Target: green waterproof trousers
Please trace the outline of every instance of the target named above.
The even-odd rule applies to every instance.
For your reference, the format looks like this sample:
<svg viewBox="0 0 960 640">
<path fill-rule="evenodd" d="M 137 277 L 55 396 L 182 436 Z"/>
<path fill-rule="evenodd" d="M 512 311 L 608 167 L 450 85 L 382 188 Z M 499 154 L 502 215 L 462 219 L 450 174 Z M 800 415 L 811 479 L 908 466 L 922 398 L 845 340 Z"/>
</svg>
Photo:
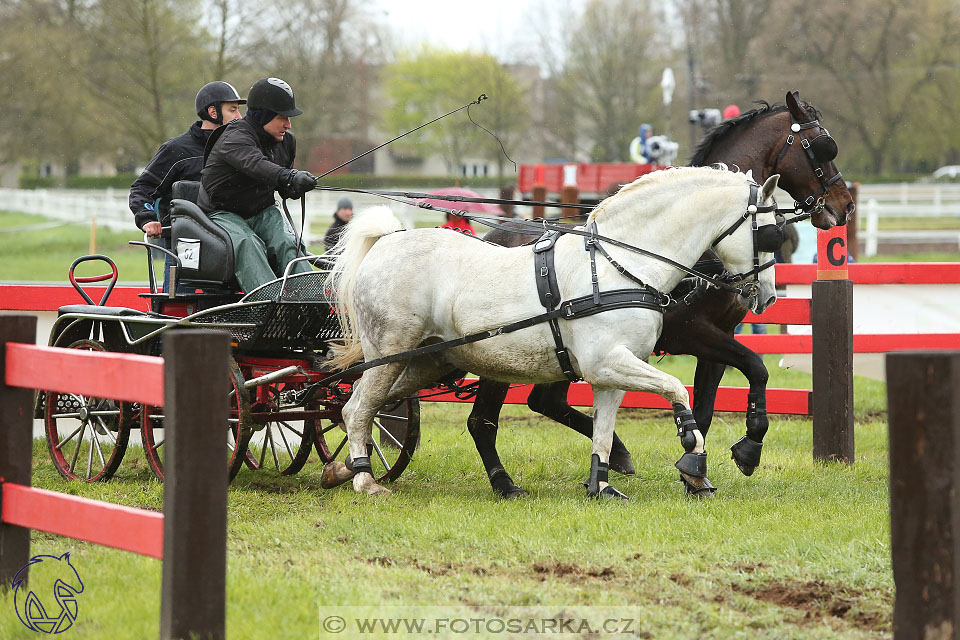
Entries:
<svg viewBox="0 0 960 640">
<path fill-rule="evenodd" d="M 209 214 L 210 219 L 227 232 L 231 237 L 235 258 L 235 271 L 237 280 L 243 292 L 248 292 L 270 281 L 282 276 L 286 265 L 297 256 L 296 239 L 276 205 L 270 205 L 251 218 L 244 218 L 235 213 L 221 210 L 214 211 Z M 292 268 L 291 273 L 309 272 L 313 269 L 307 261 L 300 261 Z"/>
</svg>

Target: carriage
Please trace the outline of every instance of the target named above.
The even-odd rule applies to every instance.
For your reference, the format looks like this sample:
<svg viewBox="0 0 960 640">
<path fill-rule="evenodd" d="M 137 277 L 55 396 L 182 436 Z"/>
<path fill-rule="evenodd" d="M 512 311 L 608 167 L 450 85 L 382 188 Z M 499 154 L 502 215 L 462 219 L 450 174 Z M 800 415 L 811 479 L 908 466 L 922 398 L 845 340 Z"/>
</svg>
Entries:
<svg viewBox="0 0 960 640">
<path fill-rule="evenodd" d="M 231 286 L 233 253 L 228 236 L 208 220 L 190 198 L 197 186 L 178 183 L 172 209 L 172 243 L 188 249 L 177 254 L 144 242 L 130 243 L 146 246 L 151 291 L 140 295 L 150 300 L 150 312 L 106 305 L 119 275 L 115 263 L 104 255 L 79 257 L 70 267 L 69 280 L 87 303 L 60 307 L 48 341 L 49 346 L 160 356 L 165 333 L 184 327 L 219 329 L 230 333 L 232 348 L 229 379 L 222 382 L 230 407 L 225 442 L 231 480 L 244 464 L 251 469 L 271 468 L 284 476 L 300 472 L 315 451 L 321 463 L 347 458 L 341 411 L 358 375 L 343 377 L 328 385 L 322 383 L 334 373 L 325 366 L 331 341 L 341 337 L 325 270 L 285 275 L 242 296 Z M 107 480 L 117 471 L 129 443 L 140 441 L 148 464 L 158 479 L 163 480 L 164 417 L 162 408 L 66 393 L 42 392 L 37 397 L 35 417 L 43 420 L 48 447 L 55 466 L 64 478 L 85 481 Z M 376 476 L 393 481 L 403 472 L 419 442 L 419 402 L 414 396 L 383 407 L 376 418 L 377 431 L 368 446 Z M 167 252 L 174 260 L 169 293 L 160 292 L 154 278 L 153 251 Z M 106 261 L 112 271 L 101 276 L 76 277 L 76 266 L 87 261 Z M 110 280 L 99 304 L 86 295 L 83 284 Z"/>
</svg>

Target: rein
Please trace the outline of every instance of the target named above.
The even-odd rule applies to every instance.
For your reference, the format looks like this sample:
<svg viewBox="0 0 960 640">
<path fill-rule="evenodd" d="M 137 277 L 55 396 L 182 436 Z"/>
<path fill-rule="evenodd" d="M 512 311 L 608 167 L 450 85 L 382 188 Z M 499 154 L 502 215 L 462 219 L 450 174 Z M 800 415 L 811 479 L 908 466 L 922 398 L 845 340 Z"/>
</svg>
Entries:
<svg viewBox="0 0 960 640">
<path fill-rule="evenodd" d="M 601 245 L 601 241 L 664 262 L 717 287 L 741 295 L 754 295 L 758 288 L 759 272 L 773 265 L 775 260 L 759 266 L 757 213 L 775 211 L 777 206 L 758 207 L 759 186 L 751 182 L 747 211 L 713 242 L 714 246 L 736 230 L 748 216 L 753 218 L 754 269 L 746 274 L 753 274 L 755 280 L 739 287 L 681 264 L 669 258 L 597 233 L 596 221 L 592 221 L 585 230 L 545 221 L 507 220 L 494 216 L 484 216 L 463 212 L 465 217 L 488 226 L 511 225 L 544 232 L 534 247 L 538 279 L 538 293 L 546 312 L 491 329 L 393 354 L 351 366 L 309 386 L 298 395 L 297 403 L 306 406 L 320 389 L 375 367 L 411 359 L 521 330 L 545 322 L 549 323 L 556 345 L 555 350 L 564 376 L 572 380 L 578 379 L 560 336 L 557 319 L 571 320 L 610 310 L 624 308 L 645 308 L 663 313 L 672 300 L 668 295 L 645 283 L 613 259 Z M 593 293 L 561 303 L 552 263 L 553 245 L 562 233 L 585 237 L 584 248 L 590 255 Z M 600 291 L 594 253 L 599 251 L 621 274 L 638 284 L 642 288 Z"/>
</svg>

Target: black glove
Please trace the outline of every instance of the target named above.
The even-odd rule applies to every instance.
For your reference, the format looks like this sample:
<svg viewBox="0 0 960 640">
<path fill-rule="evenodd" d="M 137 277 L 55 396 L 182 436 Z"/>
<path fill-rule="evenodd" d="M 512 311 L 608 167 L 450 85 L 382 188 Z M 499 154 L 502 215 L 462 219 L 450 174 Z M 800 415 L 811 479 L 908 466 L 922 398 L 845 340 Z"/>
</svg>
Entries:
<svg viewBox="0 0 960 640">
<path fill-rule="evenodd" d="M 317 187 L 317 179 L 308 172 L 305 171 L 291 170 L 286 182 L 285 194 L 281 194 L 291 199 L 298 199 L 302 197 L 304 193 Z"/>
</svg>

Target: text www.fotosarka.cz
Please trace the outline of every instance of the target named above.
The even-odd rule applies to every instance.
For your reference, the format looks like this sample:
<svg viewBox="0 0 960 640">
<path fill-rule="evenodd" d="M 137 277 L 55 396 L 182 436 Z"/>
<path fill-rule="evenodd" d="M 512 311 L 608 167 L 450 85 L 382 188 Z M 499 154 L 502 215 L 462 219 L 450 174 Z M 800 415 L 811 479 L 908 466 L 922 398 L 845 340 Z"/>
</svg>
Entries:
<svg viewBox="0 0 960 640">
<path fill-rule="evenodd" d="M 586 606 L 453 606 L 319 606 L 319 638 L 364 636 L 400 638 L 429 636 L 433 638 L 508 638 L 535 635 L 548 636 L 589 637 L 644 637 L 642 613 L 638 607 Z"/>
</svg>

